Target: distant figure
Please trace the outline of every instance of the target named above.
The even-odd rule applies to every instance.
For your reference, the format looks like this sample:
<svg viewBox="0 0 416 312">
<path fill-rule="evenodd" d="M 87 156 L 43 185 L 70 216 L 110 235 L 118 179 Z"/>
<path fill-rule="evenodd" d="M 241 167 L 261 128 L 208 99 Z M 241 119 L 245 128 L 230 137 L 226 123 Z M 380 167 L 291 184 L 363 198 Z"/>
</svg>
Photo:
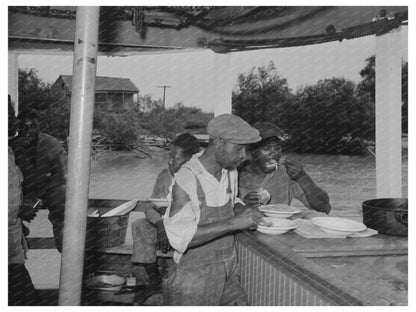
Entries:
<svg viewBox="0 0 416 312">
<path fill-rule="evenodd" d="M 247 205 L 256 207 L 261 204 L 285 204 L 290 205 L 294 198 L 302 202 L 306 207 L 320 212 L 329 213 L 331 209 L 327 193 L 317 186 L 311 178 L 305 171 L 302 164 L 298 161 L 287 158 L 281 162 L 283 138 L 283 133 L 277 126 L 269 122 L 257 122 L 252 126 L 259 130 L 262 140 L 257 143 L 249 145 L 248 149 L 251 154 L 251 161 L 244 167 L 240 170 L 239 179 L 239 193 L 241 197 Z M 262 201 L 262 191 L 267 190 L 266 202 Z"/>
<path fill-rule="evenodd" d="M 14 141 L 12 146 L 15 154 L 17 164 L 22 171 L 24 179 L 23 184 L 23 194 L 25 198 L 33 197 L 42 199 L 44 205 L 49 211 L 48 218 L 52 224 L 56 247 L 59 252 L 62 252 L 62 241 L 65 204 L 66 180 L 66 169 L 67 159 L 65 150 L 58 140 L 51 136 L 39 131 L 39 119 L 38 114 L 34 111 L 27 111 L 19 114 L 19 137 Z"/>
<path fill-rule="evenodd" d="M 22 194 L 21 183 L 23 179 L 22 173 L 15 163 L 13 151 L 9 145 L 8 150 L 8 306 L 19 306 L 36 305 L 36 292 L 29 274 L 25 266 L 25 254 L 26 244 L 22 229 L 22 221 L 19 216 L 19 213 L 23 203 L 22 198 Z M 14 111 L 9 97 L 9 109 L 8 113 L 9 127 L 9 141 L 15 137 L 16 131 Z"/>
<path fill-rule="evenodd" d="M 139 219 L 132 223 L 133 245 L 133 251 L 131 261 L 134 263 L 144 264 L 145 269 L 149 279 L 149 284 L 145 291 L 137 294 L 136 303 L 145 301 L 150 295 L 161 291 L 161 279 L 156 258 L 156 248 L 165 253 L 171 248 L 163 226 L 162 217 L 165 213 L 166 207 L 161 209 L 154 207 L 149 208 L 145 211 L 146 219 Z M 158 176 L 152 192 L 151 198 L 166 198 L 170 196 L 171 185 L 174 174 L 195 154 L 199 152 L 200 147 L 196 138 L 188 132 L 177 136 L 173 142 L 169 155 L 168 167 L 160 172 Z"/>
</svg>

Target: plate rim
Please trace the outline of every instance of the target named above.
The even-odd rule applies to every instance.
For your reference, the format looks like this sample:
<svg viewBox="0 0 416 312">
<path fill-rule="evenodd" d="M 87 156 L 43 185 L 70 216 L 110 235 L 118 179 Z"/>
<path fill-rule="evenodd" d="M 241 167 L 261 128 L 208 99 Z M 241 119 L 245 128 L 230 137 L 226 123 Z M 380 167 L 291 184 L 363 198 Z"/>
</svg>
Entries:
<svg viewBox="0 0 416 312">
<path fill-rule="evenodd" d="M 297 228 L 299 225 L 294 221 L 293 220 L 281 219 L 276 218 L 278 222 L 281 222 L 282 220 L 289 221 L 289 223 L 292 223 L 293 225 L 289 227 L 275 227 L 259 225 L 258 224 L 257 228 L 268 229 L 274 229 L 279 230 L 277 229 L 287 230 L 285 229 L 289 230 Z M 264 218 L 269 218 L 267 217 L 266 217 Z M 271 219 L 273 219 L 272 217 Z"/>
<path fill-rule="evenodd" d="M 265 212 L 279 214 L 286 214 L 291 213 L 293 214 L 300 213 L 302 210 L 299 208 L 291 206 L 287 206 L 295 211 L 277 211 L 265 209 L 265 208 L 268 205 L 262 205 L 257 208 L 262 212 Z M 276 205 L 278 204 L 274 204 L 272 205 Z M 264 208 L 262 208 L 263 206 Z"/>
<path fill-rule="evenodd" d="M 321 228 L 326 228 L 324 229 L 342 232 L 359 232 L 363 231 L 367 229 L 367 226 L 364 224 L 354 220 L 344 218 L 332 217 L 315 217 L 311 219 L 311 222 L 315 225 Z M 333 228 L 316 224 L 316 219 L 322 220 L 325 219 L 331 219 L 337 219 L 346 220 L 354 223 L 361 227 L 361 229 L 347 229 Z"/>
</svg>

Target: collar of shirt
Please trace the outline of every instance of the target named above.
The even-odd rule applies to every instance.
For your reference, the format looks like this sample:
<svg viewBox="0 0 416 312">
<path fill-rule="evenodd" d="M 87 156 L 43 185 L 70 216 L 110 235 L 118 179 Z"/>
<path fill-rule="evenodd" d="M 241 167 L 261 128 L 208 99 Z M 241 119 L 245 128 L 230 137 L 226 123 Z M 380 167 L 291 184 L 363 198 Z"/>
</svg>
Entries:
<svg viewBox="0 0 416 312">
<path fill-rule="evenodd" d="M 219 206 L 223 205 L 228 202 L 228 200 L 234 196 L 233 192 L 234 188 L 233 185 L 237 179 L 233 179 L 230 175 L 234 177 L 236 170 L 229 171 L 225 169 L 222 169 L 221 174 L 221 178 L 219 180 L 207 171 L 200 161 L 198 157 L 195 155 L 183 166 L 188 168 L 198 176 L 200 182 L 203 190 L 205 194 L 206 198 L 207 205 L 212 206 Z M 175 175 L 176 180 L 178 181 L 182 180 L 179 177 L 183 171 L 179 170 Z M 231 185 L 231 191 L 230 193 L 230 183 Z"/>
</svg>

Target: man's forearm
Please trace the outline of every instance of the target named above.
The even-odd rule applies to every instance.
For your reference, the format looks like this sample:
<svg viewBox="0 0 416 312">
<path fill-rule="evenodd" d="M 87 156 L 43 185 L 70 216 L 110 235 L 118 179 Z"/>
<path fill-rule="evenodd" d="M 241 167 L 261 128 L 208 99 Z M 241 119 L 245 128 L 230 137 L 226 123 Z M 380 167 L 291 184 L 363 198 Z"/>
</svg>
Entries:
<svg viewBox="0 0 416 312">
<path fill-rule="evenodd" d="M 232 220 L 227 220 L 214 223 L 202 225 L 198 225 L 197 230 L 192 240 L 189 245 L 189 247 L 195 247 L 203 244 L 213 240 L 218 237 L 222 235 L 236 231 L 238 228 L 233 224 Z"/>
<path fill-rule="evenodd" d="M 331 209 L 329 202 L 329 198 L 328 194 L 319 187 L 315 183 L 309 176 L 310 175 L 304 174 L 306 175 L 301 176 L 297 181 L 301 187 L 306 197 L 311 208 L 317 211 L 324 212 L 328 214 Z"/>
</svg>

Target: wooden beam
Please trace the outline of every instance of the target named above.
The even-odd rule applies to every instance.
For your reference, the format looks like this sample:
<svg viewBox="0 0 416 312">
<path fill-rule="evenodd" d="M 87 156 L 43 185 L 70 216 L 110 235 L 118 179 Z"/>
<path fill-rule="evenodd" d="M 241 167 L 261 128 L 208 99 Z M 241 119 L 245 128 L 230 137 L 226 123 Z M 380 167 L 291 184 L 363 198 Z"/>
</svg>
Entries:
<svg viewBox="0 0 416 312">
<path fill-rule="evenodd" d="M 401 152 L 402 148 L 401 127 L 401 41 L 400 28 L 383 35 L 376 37 L 376 62 L 375 66 L 376 70 L 376 178 L 377 198 L 402 197 L 402 169 Z"/>
<path fill-rule="evenodd" d="M 213 98 L 214 114 L 216 116 L 223 114 L 230 114 L 232 111 L 232 86 L 230 76 L 230 54 L 223 54 L 215 53 L 214 60 L 214 94 Z"/>
</svg>

